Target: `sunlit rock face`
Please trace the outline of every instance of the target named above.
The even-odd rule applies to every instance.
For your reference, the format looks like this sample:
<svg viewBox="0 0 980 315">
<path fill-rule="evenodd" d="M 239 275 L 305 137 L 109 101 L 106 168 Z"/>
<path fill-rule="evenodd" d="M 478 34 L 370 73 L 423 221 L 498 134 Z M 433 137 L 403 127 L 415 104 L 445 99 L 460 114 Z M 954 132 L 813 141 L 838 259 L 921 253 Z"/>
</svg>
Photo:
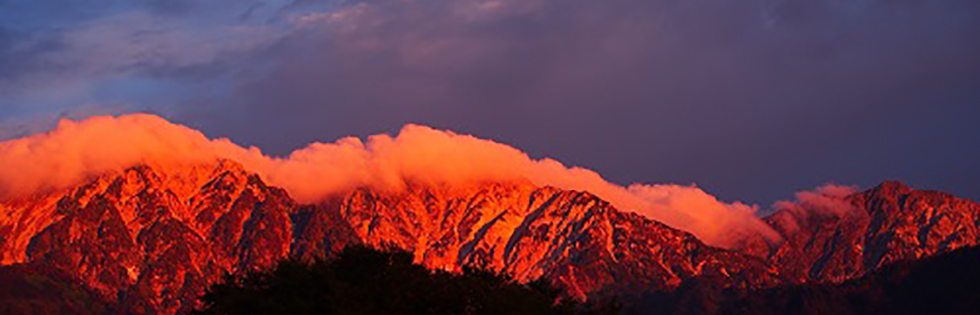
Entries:
<svg viewBox="0 0 980 315">
<path fill-rule="evenodd" d="M 458 270 L 465 265 L 489 269 L 508 274 L 522 282 L 543 277 L 568 290 L 569 294 L 583 298 L 589 293 L 599 290 L 670 290 L 692 277 L 707 276 L 717 278 L 720 286 L 753 287 L 771 286 L 781 282 L 779 274 L 760 259 L 707 246 L 689 234 L 631 213 L 620 212 L 604 201 L 586 192 L 565 191 L 547 187 L 539 188 L 518 184 L 486 183 L 463 189 L 438 189 L 411 187 L 407 191 L 389 194 L 360 190 L 349 193 L 340 209 L 340 215 L 361 241 L 375 246 L 392 245 L 414 252 L 416 260 L 434 268 Z"/>
<path fill-rule="evenodd" d="M 96 177 L 75 188 L 4 202 L 4 220 L 0 225 L 4 263 L 25 262 L 61 269 L 108 300 L 132 312 L 177 313 L 189 311 L 204 288 L 226 274 L 266 268 L 287 257 L 310 258 L 325 257 L 351 243 L 398 247 L 414 253 L 417 261 L 433 268 L 458 271 L 465 265 L 503 272 L 523 282 L 543 277 L 567 289 L 570 295 L 582 298 L 597 290 L 668 290 L 695 276 L 712 276 L 725 286 L 752 287 L 779 284 L 779 274 L 760 259 L 707 246 L 691 235 L 634 214 L 622 213 L 590 193 L 531 186 L 525 183 L 477 183 L 464 187 L 432 187 L 413 184 L 398 192 L 357 189 L 313 205 L 298 205 L 282 189 L 271 187 L 236 163 L 223 161 L 211 164 L 175 167 L 137 167 Z"/>
<path fill-rule="evenodd" d="M 786 243 L 775 252 L 771 259 L 778 268 L 796 281 L 823 282 L 839 282 L 861 276 L 892 262 L 922 258 L 977 244 L 980 207 L 976 202 L 935 191 L 915 190 L 899 182 L 885 182 L 874 188 L 845 197 L 845 201 L 853 206 L 853 210 L 839 215 L 812 215 L 804 217 L 787 211 L 776 213 L 765 219 L 786 238 Z"/>
<path fill-rule="evenodd" d="M 213 282 L 226 273 L 255 268 L 265 268 L 288 255 L 292 239 L 289 214 L 296 207 L 283 190 L 266 186 L 258 177 L 247 173 L 238 165 L 227 161 L 213 164 L 161 170 L 143 166 L 129 169 L 119 173 L 103 175 L 64 193 L 51 210 L 39 208 L 25 210 L 46 214 L 47 226 L 30 236 L 30 229 L 22 229 L 26 235 L 11 235 L 12 240 L 30 239 L 24 253 L 10 251 L 9 255 L 37 264 L 48 265 L 65 271 L 109 300 L 115 300 L 136 312 L 172 312 L 189 310 L 205 285 Z"/>
<path fill-rule="evenodd" d="M 503 272 L 522 282 L 543 278 L 563 288 L 571 297 L 586 298 L 592 294 L 672 290 L 693 279 L 722 288 L 749 289 L 808 282 L 840 281 L 858 276 L 893 261 L 927 256 L 977 243 L 977 204 L 937 192 L 916 191 L 897 183 L 889 183 L 845 198 L 856 210 L 834 216 L 806 215 L 781 211 L 765 219 L 786 239 L 782 244 L 748 243 L 736 252 L 707 246 L 692 235 L 633 213 L 620 211 L 590 193 L 535 186 L 521 182 L 486 182 L 454 187 L 411 184 L 400 190 L 355 189 L 313 204 L 299 205 L 282 189 L 268 185 L 235 162 L 219 161 L 208 164 L 135 167 L 93 178 L 68 190 L 43 192 L 0 203 L 0 257 L 4 264 L 23 263 L 62 271 L 106 301 L 132 313 L 184 313 L 196 306 L 196 299 L 208 285 L 227 275 L 268 267 L 285 258 L 309 259 L 327 257 L 351 243 L 362 243 L 379 247 L 397 247 L 414 253 L 416 261 L 432 268 L 456 271 L 468 266 Z"/>
</svg>

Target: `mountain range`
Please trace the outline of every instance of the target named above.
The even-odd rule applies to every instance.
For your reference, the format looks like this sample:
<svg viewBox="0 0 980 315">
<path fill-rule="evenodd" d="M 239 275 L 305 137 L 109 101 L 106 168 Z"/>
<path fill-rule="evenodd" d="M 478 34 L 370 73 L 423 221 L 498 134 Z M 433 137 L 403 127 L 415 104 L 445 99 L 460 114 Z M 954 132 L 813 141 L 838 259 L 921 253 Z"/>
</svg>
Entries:
<svg viewBox="0 0 980 315">
<path fill-rule="evenodd" d="M 676 291 L 696 283 L 732 290 L 764 290 L 813 284 L 837 284 L 865 277 L 887 266 L 941 254 L 977 244 L 980 204 L 940 192 L 913 189 L 899 182 L 886 182 L 867 190 L 832 198 L 843 207 L 834 211 L 806 211 L 795 208 L 782 208 L 763 219 L 781 238 L 777 241 L 752 236 L 727 249 L 709 246 L 691 234 L 614 206 L 588 192 L 536 186 L 528 182 L 481 182 L 455 186 L 410 183 L 403 189 L 358 188 L 314 203 L 298 203 L 284 189 L 270 185 L 238 163 L 227 159 L 206 163 L 176 166 L 142 165 L 94 176 L 70 188 L 45 190 L 0 201 L 0 263 L 58 274 L 104 303 L 125 312 L 170 314 L 187 312 L 198 306 L 197 298 L 207 286 L 221 280 L 224 275 L 267 269 L 284 259 L 328 258 L 349 244 L 399 248 L 413 254 L 417 262 L 433 268 L 459 272 L 465 265 L 504 273 L 521 282 L 542 278 L 563 289 L 570 298 L 585 299 Z"/>
</svg>

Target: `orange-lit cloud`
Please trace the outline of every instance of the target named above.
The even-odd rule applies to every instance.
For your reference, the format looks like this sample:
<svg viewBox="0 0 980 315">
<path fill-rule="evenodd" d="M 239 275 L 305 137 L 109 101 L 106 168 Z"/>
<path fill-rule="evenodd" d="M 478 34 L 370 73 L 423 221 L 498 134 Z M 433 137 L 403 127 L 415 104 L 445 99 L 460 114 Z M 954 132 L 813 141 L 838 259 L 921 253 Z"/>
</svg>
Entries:
<svg viewBox="0 0 980 315">
<path fill-rule="evenodd" d="M 844 218 L 850 215 L 861 214 L 858 208 L 845 198 L 857 191 L 857 187 L 828 184 L 817 188 L 813 191 L 803 191 L 795 193 L 796 201 L 779 201 L 774 204 L 773 209 L 777 211 L 777 215 L 773 216 L 779 226 L 787 233 L 793 233 L 803 225 L 813 220 Z"/>
<path fill-rule="evenodd" d="M 285 188 L 300 202 L 310 202 L 357 187 L 367 186 L 382 189 L 401 189 L 409 182 L 452 186 L 481 181 L 528 181 L 536 185 L 588 191 L 610 202 L 618 208 L 633 211 L 664 223 L 693 233 L 710 245 L 731 246 L 741 235 L 760 234 L 771 240 L 778 239 L 777 234 L 755 216 L 756 207 L 738 203 L 726 203 L 694 186 L 635 184 L 625 187 L 608 182 L 595 172 L 584 168 L 568 167 L 553 159 L 531 159 L 526 153 L 504 144 L 417 125 L 406 125 L 397 136 L 379 135 L 368 137 L 367 142 L 350 136 L 331 143 L 314 143 L 283 158 L 265 156 L 258 148 L 243 148 L 225 139 L 209 139 L 203 133 L 152 115 L 139 114 L 115 117 L 97 117 L 82 121 L 63 120 L 50 132 L 0 143 L 0 194 L 9 196 L 43 189 L 68 186 L 86 177 L 139 164 L 197 163 L 222 158 L 238 161 L 270 183 Z"/>
</svg>

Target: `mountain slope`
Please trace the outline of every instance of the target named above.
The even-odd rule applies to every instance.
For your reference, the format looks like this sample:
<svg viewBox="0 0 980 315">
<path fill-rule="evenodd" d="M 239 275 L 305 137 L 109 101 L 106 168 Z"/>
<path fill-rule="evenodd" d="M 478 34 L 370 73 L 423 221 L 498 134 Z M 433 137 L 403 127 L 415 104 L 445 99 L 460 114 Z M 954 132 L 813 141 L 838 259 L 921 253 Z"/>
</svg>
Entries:
<svg viewBox="0 0 980 315">
<path fill-rule="evenodd" d="M 0 314 L 84 314 L 103 313 L 112 309 L 106 304 L 82 286 L 74 283 L 63 273 L 55 270 L 35 268 L 27 265 L 18 264 L 7 266 L 0 266 L 0 310 Z"/>
<path fill-rule="evenodd" d="M 813 283 L 802 285 L 792 285 L 740 292 L 726 291 L 699 283 L 693 283 L 671 292 L 655 292 L 636 299 L 640 302 L 629 305 L 625 312 L 639 314 L 746 314 L 751 315 L 786 314 L 975 314 L 980 304 L 980 251 L 978 247 L 965 247 L 946 253 L 913 261 L 904 261 L 885 266 L 862 277 L 838 283 Z"/>
<path fill-rule="evenodd" d="M 112 301 L 131 312 L 170 313 L 190 310 L 205 286 L 220 279 L 223 274 L 268 268 L 285 257 L 324 257 L 353 242 L 377 246 L 397 246 L 414 254 L 416 260 L 430 267 L 452 270 L 471 265 L 503 272 L 523 281 L 542 277 L 566 289 L 573 296 L 582 297 L 599 290 L 669 290 L 694 277 L 709 277 L 725 287 L 766 287 L 783 282 L 778 272 L 758 258 L 706 246 L 692 235 L 633 214 L 620 212 L 592 194 L 517 183 L 480 183 L 467 187 L 435 187 L 411 185 L 404 191 L 379 191 L 358 189 L 316 205 L 298 205 L 281 189 L 265 185 L 261 179 L 233 162 L 221 161 L 211 164 L 187 166 L 140 166 L 100 176 L 69 190 L 4 203 L 4 215 L 12 220 L 0 221 L 5 260 L 27 263 L 63 271 L 92 289 L 106 301 Z"/>
<path fill-rule="evenodd" d="M 977 243 L 978 204 L 938 192 L 914 190 L 894 181 L 841 199 L 848 211 L 828 213 L 783 210 L 764 219 L 786 240 L 779 245 L 758 241 L 737 252 L 710 247 L 691 235 L 633 213 L 620 211 L 588 192 L 570 191 L 518 182 L 486 182 L 454 187 L 408 184 L 404 190 L 356 189 L 316 204 L 300 205 L 282 189 L 266 185 L 258 176 L 227 160 L 207 164 L 139 166 L 98 176 L 69 190 L 40 192 L 27 197 L 0 202 L 0 256 L 4 264 L 20 263 L 63 272 L 104 300 L 134 313 L 180 313 L 194 308 L 203 289 L 226 275 L 267 268 L 288 257 L 309 258 L 330 256 L 352 243 L 377 247 L 394 246 L 413 254 L 415 261 L 432 268 L 459 272 L 464 265 L 505 273 L 522 282 L 542 278 L 564 289 L 571 296 L 638 294 L 704 286 L 741 291 L 812 282 L 838 282 L 860 277 L 890 263 L 926 257 Z"/>
<path fill-rule="evenodd" d="M 885 265 L 896 262 L 924 258 L 963 247 L 977 245 L 980 217 L 980 204 L 937 191 L 915 190 L 899 182 L 885 182 L 873 188 L 844 197 L 842 201 L 852 206 L 849 210 L 836 214 L 803 213 L 785 210 L 767 217 L 766 221 L 785 238 L 786 242 L 770 258 L 783 272 L 799 281 L 822 282 L 838 282 L 862 276 Z"/>
<path fill-rule="evenodd" d="M 214 165 L 197 166 L 160 173 L 146 166 L 131 168 L 121 173 L 102 176 L 64 194 L 57 204 L 54 216 L 47 219 L 53 222 L 31 238 L 27 251 L 28 262 L 65 271 L 109 300 L 119 299 L 121 304 L 137 312 L 189 310 L 203 286 L 216 280 L 224 273 L 253 268 L 267 267 L 288 255 L 289 234 L 280 228 L 289 224 L 288 213 L 295 206 L 283 190 L 266 186 L 254 175 L 250 175 L 234 163 L 222 162 Z"/>
<path fill-rule="evenodd" d="M 471 265 L 507 273 L 524 282 L 542 277 L 562 285 L 572 295 L 581 297 L 600 289 L 672 289 L 688 278 L 703 275 L 717 276 L 727 286 L 758 287 L 780 283 L 779 274 L 759 259 L 706 246 L 692 235 L 631 213 L 620 212 L 604 201 L 588 193 L 518 185 L 487 183 L 468 189 L 438 189 L 411 187 L 406 192 L 387 194 L 362 189 L 348 194 L 340 209 L 340 216 L 362 241 L 377 246 L 388 243 L 413 252 L 417 260 L 433 268 L 456 270 L 463 265 Z"/>
</svg>

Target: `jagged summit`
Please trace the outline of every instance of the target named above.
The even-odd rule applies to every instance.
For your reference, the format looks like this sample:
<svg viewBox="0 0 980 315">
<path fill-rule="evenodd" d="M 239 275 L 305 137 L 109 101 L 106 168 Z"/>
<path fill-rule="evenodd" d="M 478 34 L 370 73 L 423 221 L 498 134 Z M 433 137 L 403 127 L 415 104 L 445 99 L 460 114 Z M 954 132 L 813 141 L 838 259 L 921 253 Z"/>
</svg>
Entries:
<svg viewBox="0 0 980 315">
<path fill-rule="evenodd" d="M 923 258 L 963 247 L 976 245 L 979 237 L 977 225 L 980 221 L 980 205 L 970 200 L 935 191 L 914 189 L 901 182 L 887 181 L 867 190 L 840 198 L 840 202 L 851 206 L 847 212 L 837 216 L 814 216 L 808 221 L 789 221 L 785 219 L 788 213 L 775 213 L 765 219 L 778 231 L 782 231 L 786 242 L 771 258 L 778 267 L 801 281 L 827 281 L 838 282 L 864 275 L 886 264 L 899 261 Z M 795 228 L 786 225 L 795 224 Z"/>
<path fill-rule="evenodd" d="M 293 208 L 292 202 L 282 189 L 267 187 L 256 175 L 247 173 L 239 165 L 225 161 L 160 170 L 147 166 L 136 166 L 120 172 L 105 174 L 66 192 L 50 208 L 24 209 L 23 217 L 32 219 L 31 229 L 20 229 L 16 222 L 5 239 L 19 241 L 15 246 L 5 246 L 5 257 L 24 257 L 27 262 L 50 266 L 67 272 L 108 299 L 119 296 L 119 301 L 136 311 L 186 310 L 193 305 L 185 304 L 199 294 L 201 286 L 216 280 L 224 273 L 242 269 L 267 266 L 288 254 L 288 249 L 262 248 L 262 254 L 254 253 L 258 245 L 239 246 L 238 241 L 245 235 L 251 242 L 288 241 L 288 237 L 267 233 L 261 226 L 289 221 L 285 210 Z M 34 211 L 48 215 L 33 216 Z"/>
<path fill-rule="evenodd" d="M 903 182 L 895 180 L 888 180 L 881 183 L 870 189 L 877 194 L 902 194 L 907 193 L 913 190 L 913 189 Z"/>
<path fill-rule="evenodd" d="M 672 289 L 691 277 L 712 276 L 725 286 L 754 287 L 779 284 L 779 275 L 759 259 L 706 246 L 692 235 L 634 214 L 620 212 L 593 194 L 518 183 L 485 183 L 449 189 L 414 184 L 401 191 L 386 191 L 361 188 L 320 203 L 300 206 L 284 190 L 266 185 L 261 179 L 230 160 L 206 164 L 163 167 L 144 165 L 98 176 L 80 185 L 24 205 L 5 208 L 8 219 L 1 222 L 3 257 L 8 262 L 28 262 L 63 270 L 110 301 L 119 303 L 132 312 L 182 312 L 190 309 L 203 288 L 224 274 L 268 267 L 284 257 L 324 257 L 349 243 L 390 244 L 414 252 L 416 260 L 430 267 L 454 270 L 468 264 L 506 273 L 522 281 L 543 277 L 567 289 L 570 295 L 581 297 L 606 287 L 621 290 Z"/>
<path fill-rule="evenodd" d="M 622 212 L 593 194 L 514 182 L 487 182 L 455 187 L 435 187 L 411 182 L 402 190 L 381 190 L 363 186 L 313 204 L 298 204 L 282 189 L 269 185 L 237 163 L 223 159 L 211 163 L 188 165 L 142 165 L 100 175 L 65 190 L 0 202 L 0 256 L 5 264 L 26 263 L 64 271 L 107 301 L 135 313 L 169 313 L 190 311 L 205 286 L 219 280 L 223 274 L 266 268 L 287 257 L 311 258 L 329 256 L 350 243 L 397 246 L 414 254 L 416 261 L 435 269 L 458 270 L 464 266 L 487 268 L 526 281 L 543 277 L 565 289 L 568 294 L 581 299 L 598 292 L 670 291 L 693 279 L 732 289 L 766 288 L 789 283 L 836 281 L 860 276 L 889 262 L 932 255 L 976 243 L 977 203 L 939 193 L 914 190 L 900 183 L 888 182 L 841 199 L 853 208 L 854 215 L 822 216 L 787 227 L 786 213 L 776 213 L 765 220 L 786 239 L 782 245 L 762 251 L 729 251 L 705 245 L 693 235 L 633 213 Z"/>
</svg>

